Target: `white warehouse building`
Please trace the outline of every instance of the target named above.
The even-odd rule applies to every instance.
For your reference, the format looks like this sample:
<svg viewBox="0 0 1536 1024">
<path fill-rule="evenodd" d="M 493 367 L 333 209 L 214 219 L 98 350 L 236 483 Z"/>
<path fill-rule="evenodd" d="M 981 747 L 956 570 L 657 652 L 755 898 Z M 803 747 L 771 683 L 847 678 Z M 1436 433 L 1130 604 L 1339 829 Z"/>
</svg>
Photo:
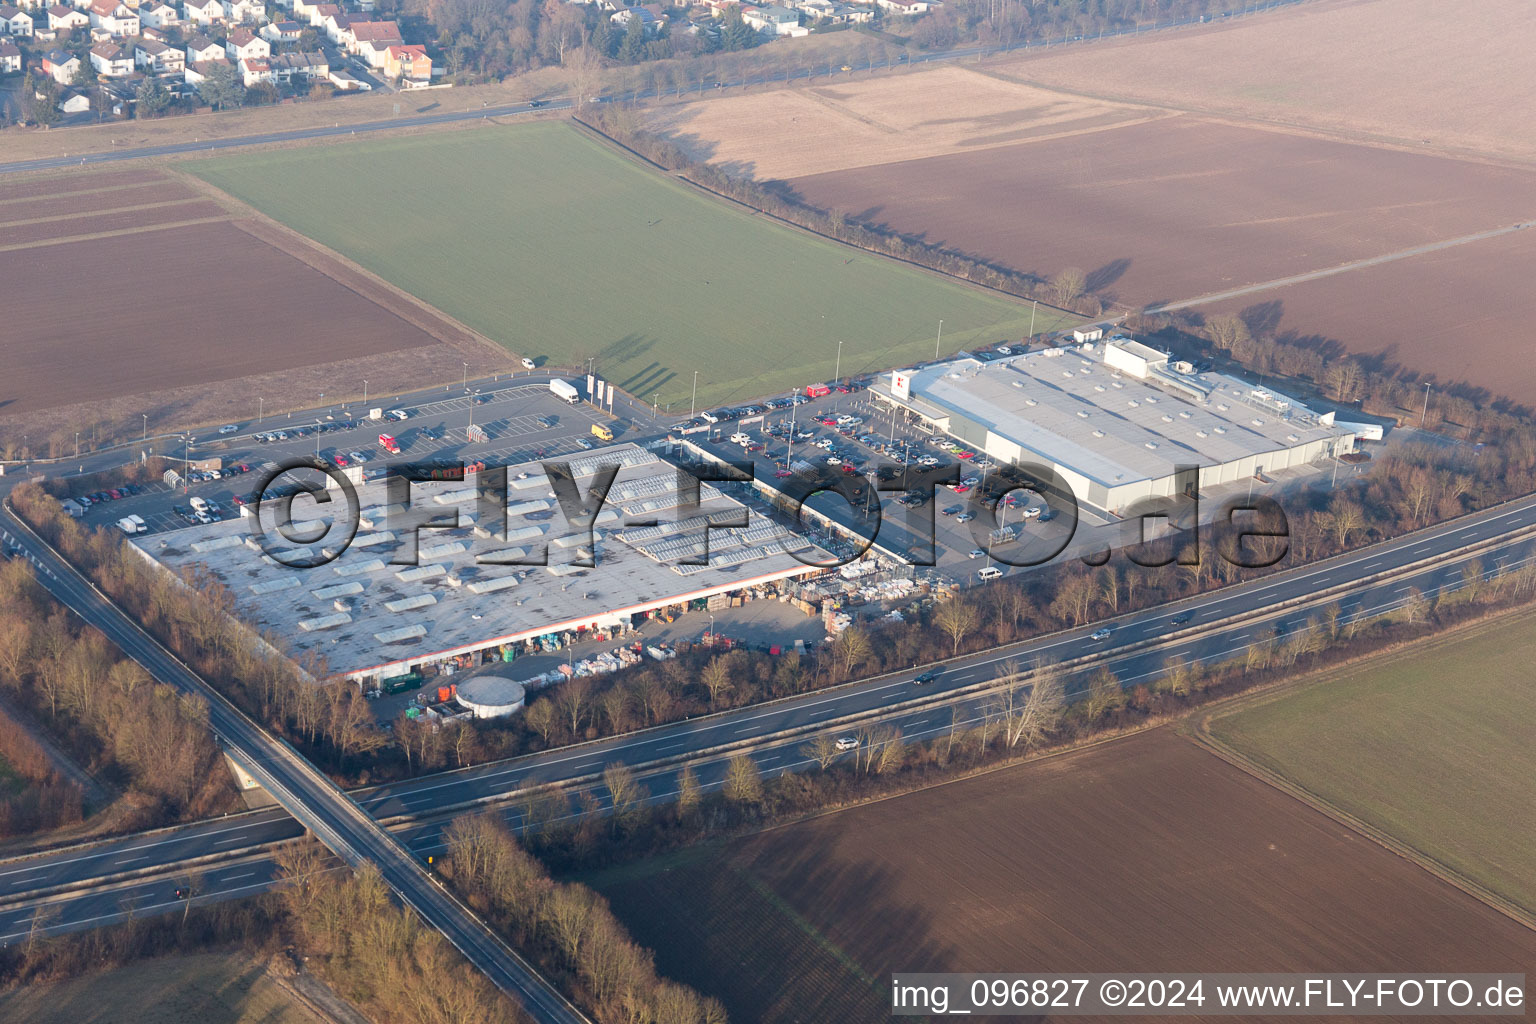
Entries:
<svg viewBox="0 0 1536 1024">
<path fill-rule="evenodd" d="M 896 371 L 870 389 L 876 399 L 902 408 L 926 424 L 999 462 L 1053 467 L 1084 506 L 1115 513 L 1144 498 L 1175 496 L 1177 466 L 1198 465 L 1201 488 L 1315 462 L 1354 451 L 1354 427 L 1335 423 L 1333 413 L 1317 414 L 1296 400 L 1219 372 L 1195 373 L 1189 363 L 1170 363 L 1167 353 L 1119 336 L 1103 345 L 1045 349 L 989 361 L 967 356 L 910 371 Z"/>
</svg>

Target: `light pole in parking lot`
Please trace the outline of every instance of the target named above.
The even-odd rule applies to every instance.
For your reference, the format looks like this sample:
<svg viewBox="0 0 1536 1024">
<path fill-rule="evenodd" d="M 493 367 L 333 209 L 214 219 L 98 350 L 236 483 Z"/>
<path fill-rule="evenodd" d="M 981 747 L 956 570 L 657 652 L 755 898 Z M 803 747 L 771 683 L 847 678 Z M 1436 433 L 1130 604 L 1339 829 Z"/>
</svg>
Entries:
<svg viewBox="0 0 1536 1024">
<path fill-rule="evenodd" d="M 1426 381 L 1424 385 L 1426 390 L 1425 398 L 1421 414 L 1420 428 L 1423 428 L 1427 414 L 1427 406 L 1429 399 L 1430 391 L 1432 384 Z"/>
<path fill-rule="evenodd" d="M 259 408 L 258 419 L 257 423 L 260 424 L 264 418 L 264 398 L 260 397 L 258 398 Z"/>
<path fill-rule="evenodd" d="M 936 338 L 935 360 L 939 359 L 942 334 L 943 319 L 941 318 L 939 322 L 938 330 L 938 334 Z"/>
<path fill-rule="evenodd" d="M 467 393 L 467 362 L 463 362 L 463 376 L 462 387 Z"/>
<path fill-rule="evenodd" d="M 75 457 L 78 458 L 79 454 L 79 438 L 80 434 L 79 431 L 76 431 L 75 436 Z"/>
<path fill-rule="evenodd" d="M 141 443 L 147 440 L 147 413 L 141 415 L 143 419 L 143 431 L 141 439 Z"/>
<path fill-rule="evenodd" d="M 834 380 L 840 379 L 840 363 L 841 349 L 843 345 L 843 341 L 839 340 L 838 342 L 837 355 L 835 367 Z"/>
<path fill-rule="evenodd" d="M 1030 328 L 1029 335 L 1031 339 L 1034 335 L 1035 317 L 1038 303 L 1038 299 L 1032 300 L 1032 306 Z"/>
<path fill-rule="evenodd" d="M 363 404 L 366 406 L 368 399 L 368 389 L 369 383 L 367 379 L 363 379 Z"/>
<path fill-rule="evenodd" d="M 696 369 L 693 373 L 693 387 L 690 405 L 690 419 L 696 415 L 696 397 L 698 373 Z"/>
</svg>

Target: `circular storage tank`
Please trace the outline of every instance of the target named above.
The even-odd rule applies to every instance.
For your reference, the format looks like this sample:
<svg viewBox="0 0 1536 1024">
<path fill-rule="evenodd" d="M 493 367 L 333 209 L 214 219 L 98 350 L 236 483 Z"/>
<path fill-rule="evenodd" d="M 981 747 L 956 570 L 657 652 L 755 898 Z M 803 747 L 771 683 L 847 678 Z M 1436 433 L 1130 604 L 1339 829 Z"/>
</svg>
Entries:
<svg viewBox="0 0 1536 1024">
<path fill-rule="evenodd" d="M 525 689 L 521 683 L 496 675 L 486 674 L 473 677 L 457 685 L 457 698 L 460 704 L 471 710 L 476 718 L 493 718 L 511 715 L 524 707 Z"/>
</svg>

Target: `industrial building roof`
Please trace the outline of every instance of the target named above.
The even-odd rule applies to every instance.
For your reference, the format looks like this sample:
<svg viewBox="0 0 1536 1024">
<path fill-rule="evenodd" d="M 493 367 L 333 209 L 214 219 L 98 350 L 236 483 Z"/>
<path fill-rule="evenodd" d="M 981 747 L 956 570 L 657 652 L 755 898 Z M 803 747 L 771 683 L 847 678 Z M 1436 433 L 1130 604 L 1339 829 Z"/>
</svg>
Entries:
<svg viewBox="0 0 1536 1024">
<path fill-rule="evenodd" d="M 359 486 L 360 522 L 353 542 L 336 560 L 309 570 L 284 565 L 323 551 L 325 537 L 306 545 L 278 541 L 264 554 L 249 519 L 241 518 L 142 538 L 135 541 L 149 556 L 172 568 L 201 566 L 231 589 L 247 622 L 282 639 L 291 653 L 320 655 L 331 673 L 354 674 L 584 625 L 613 614 L 631 613 L 815 570 L 788 552 L 797 549 L 805 560 L 829 560 L 827 553 L 705 483 L 700 486 L 700 506 L 684 515 L 678 510 L 677 468 L 635 445 L 616 445 L 569 462 L 583 496 L 603 463 L 622 465 L 595 522 L 596 566 L 573 565 L 588 537 L 568 524 L 538 463 L 509 467 L 507 533 L 501 540 L 476 523 L 476 490 L 457 480 L 412 483 L 412 506 L 435 513 L 458 508 L 459 530 L 420 530 L 417 565 L 395 565 L 389 561 L 404 542 L 391 527 L 383 481 Z M 702 537 L 688 528 L 736 517 L 748 514 L 746 529 L 710 530 L 708 565 L 683 564 L 702 550 Z M 522 558 L 547 547 L 548 566 L 489 564 L 476 557 Z M 300 531 L 320 521 L 312 503 L 298 498 L 293 511 Z M 262 516 L 269 538 L 278 538 L 268 510 Z"/>
<path fill-rule="evenodd" d="M 1327 426 L 1309 409 L 1276 393 L 1221 373 L 1181 373 L 1161 366 L 1145 380 L 1115 369 L 1103 360 L 1103 349 L 1089 345 L 1068 349 L 1046 349 L 989 362 L 966 356 L 911 372 L 911 397 L 903 402 L 934 420 L 958 415 L 978 423 L 1039 456 L 1043 462 L 1060 464 L 1109 487 L 1172 475 L 1179 464 L 1216 465 L 1349 432 Z M 890 397 L 889 380 L 874 384 L 874 390 Z M 1138 344 L 1138 350 L 1162 355 Z"/>
</svg>

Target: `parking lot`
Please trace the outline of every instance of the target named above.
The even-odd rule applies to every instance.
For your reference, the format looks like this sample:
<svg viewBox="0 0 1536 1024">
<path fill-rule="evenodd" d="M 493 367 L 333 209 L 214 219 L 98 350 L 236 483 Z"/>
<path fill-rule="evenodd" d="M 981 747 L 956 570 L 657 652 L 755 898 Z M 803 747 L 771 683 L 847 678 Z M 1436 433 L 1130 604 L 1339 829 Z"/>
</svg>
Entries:
<svg viewBox="0 0 1536 1024">
<path fill-rule="evenodd" d="M 236 517 L 262 472 L 277 464 L 319 459 L 345 468 L 361 461 L 370 476 L 390 463 L 445 461 L 509 464 L 531 459 L 569 457 L 608 443 L 591 434 L 594 423 L 610 427 L 617 441 L 627 440 L 624 428 L 590 405 L 568 405 L 551 394 L 545 385 L 514 385 L 403 407 L 404 419 L 368 420 L 358 408 L 257 423 L 241 425 L 232 433 L 206 432 L 188 444 L 178 441 L 161 445 L 165 457 L 196 463 L 216 457 L 223 464 L 217 474 L 189 471 L 175 493 L 161 480 L 139 486 L 136 492 L 92 504 L 81 521 L 90 526 L 109 526 L 132 514 L 141 517 L 149 534 L 175 530 L 199 521 L 190 501 L 196 497 L 209 504 L 206 514 L 212 520 Z M 400 454 L 388 454 L 379 443 L 380 433 L 395 437 Z M 471 423 L 484 432 L 485 440 L 470 442 L 466 432 Z"/>
</svg>

